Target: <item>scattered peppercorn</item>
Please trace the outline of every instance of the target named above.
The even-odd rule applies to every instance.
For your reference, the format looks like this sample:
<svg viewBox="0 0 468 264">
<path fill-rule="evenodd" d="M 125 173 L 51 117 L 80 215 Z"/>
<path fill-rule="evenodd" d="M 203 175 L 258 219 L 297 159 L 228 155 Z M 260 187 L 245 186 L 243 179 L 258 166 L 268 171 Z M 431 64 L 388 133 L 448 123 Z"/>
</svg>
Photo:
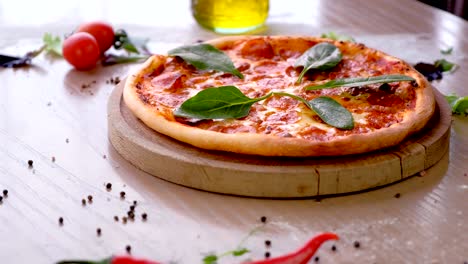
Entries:
<svg viewBox="0 0 468 264">
<path fill-rule="evenodd" d="M 105 158 L 106 160 L 107 156 L 105 154 L 102 156 L 104 160 Z"/>
<path fill-rule="evenodd" d="M 265 245 L 268 247 L 272 246 L 271 245 L 271 241 L 269 240 L 265 240 Z"/>
<path fill-rule="evenodd" d="M 137 205 L 137 201 L 135 199 L 133 202 L 133 205 L 137 206 L 135 205 Z"/>
<path fill-rule="evenodd" d="M 314 259 L 315 262 L 319 262 L 320 259 L 319 256 L 316 256 Z"/>
<path fill-rule="evenodd" d="M 125 192 L 123 191 L 120 192 L 120 197 L 123 198 L 125 198 Z"/>
<path fill-rule="evenodd" d="M 101 236 L 101 228 L 97 228 L 97 230 L 96 231 L 98 236 Z"/>
<path fill-rule="evenodd" d="M 334 245 L 332 245 L 331 249 L 332 251 L 336 251 L 337 249 L 338 248 Z"/>
<path fill-rule="evenodd" d="M 134 211 L 135 210 L 135 206 L 133 205 L 132 205 L 129 207 L 130 211 Z"/>
<path fill-rule="evenodd" d="M 52 162 L 55 162 L 56 160 L 55 156 L 52 156 L 51 158 Z"/>
<path fill-rule="evenodd" d="M 360 242 L 358 241 L 354 241 L 354 246 L 355 248 L 359 248 L 360 246 Z"/>
<path fill-rule="evenodd" d="M 401 196 L 401 194 L 399 193 L 397 193 L 393 196 L 396 198 L 400 198 Z"/>
<path fill-rule="evenodd" d="M 145 221 L 147 220 L 147 215 L 148 214 L 144 213 L 141 215 L 144 222 Z"/>
<path fill-rule="evenodd" d="M 82 205 L 85 206 L 86 204 L 86 200 L 84 199 L 82 199 Z"/>
<path fill-rule="evenodd" d="M 122 217 L 122 221 L 125 225 L 127 222 L 127 217 L 123 216 L 125 217 Z"/>
<path fill-rule="evenodd" d="M 269 258 L 270 256 L 270 252 L 265 252 L 265 258 Z"/>
<path fill-rule="evenodd" d="M 128 218 L 132 220 L 134 220 L 135 216 L 135 214 L 133 212 L 129 211 L 128 214 Z"/>
<path fill-rule="evenodd" d="M 114 219 L 117 223 L 119 220 L 118 216 L 114 216 Z"/>
<path fill-rule="evenodd" d="M 0 204 L 2 202 L 3 198 L 4 197 L 0 196 Z"/>
<path fill-rule="evenodd" d="M 60 225 L 63 225 L 64 221 L 63 217 L 59 217 L 59 221 L 58 219 Z"/>
<path fill-rule="evenodd" d="M 33 166 L 33 160 L 28 160 L 28 164 L 30 168 L 31 167 Z"/>
<path fill-rule="evenodd" d="M 93 196 L 92 195 L 88 195 L 87 198 L 90 204 L 93 200 Z"/>
<path fill-rule="evenodd" d="M 65 141 L 67 143 L 69 143 L 69 139 L 67 137 Z"/>
<path fill-rule="evenodd" d="M 126 248 L 127 253 L 130 254 L 131 254 L 131 246 L 129 245 L 127 245 Z"/>
<path fill-rule="evenodd" d="M 265 216 L 262 216 L 260 220 L 261 220 L 262 223 L 266 223 L 267 219 Z"/>
<path fill-rule="evenodd" d="M 6 189 L 3 190 L 3 195 L 6 196 L 8 196 L 8 190 Z"/>
<path fill-rule="evenodd" d="M 112 188 L 112 184 L 111 183 L 107 183 L 106 185 L 106 189 L 110 190 Z"/>
</svg>

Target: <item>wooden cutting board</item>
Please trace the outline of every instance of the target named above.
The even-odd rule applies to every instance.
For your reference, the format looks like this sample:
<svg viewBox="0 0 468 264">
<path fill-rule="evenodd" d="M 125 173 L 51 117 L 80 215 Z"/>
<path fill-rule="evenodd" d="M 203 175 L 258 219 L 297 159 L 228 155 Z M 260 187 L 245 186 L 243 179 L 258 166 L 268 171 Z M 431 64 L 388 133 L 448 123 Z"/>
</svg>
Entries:
<svg viewBox="0 0 468 264">
<path fill-rule="evenodd" d="M 185 186 L 213 192 L 245 196 L 279 198 L 295 198 L 342 194 L 361 191 L 383 186 L 403 180 L 411 176 L 422 172 L 439 161 L 448 150 L 449 145 L 451 118 L 451 111 L 444 97 L 435 89 L 437 108 L 435 114 L 425 129 L 396 147 L 380 151 L 347 157 L 307 158 L 267 157 L 242 155 L 224 152 L 203 150 L 175 140 L 154 131 L 145 125 L 133 115 L 122 101 L 123 81 L 115 89 L 109 99 L 108 106 L 108 127 L 110 141 L 117 151 L 127 160 L 140 169 L 165 180 Z"/>
</svg>

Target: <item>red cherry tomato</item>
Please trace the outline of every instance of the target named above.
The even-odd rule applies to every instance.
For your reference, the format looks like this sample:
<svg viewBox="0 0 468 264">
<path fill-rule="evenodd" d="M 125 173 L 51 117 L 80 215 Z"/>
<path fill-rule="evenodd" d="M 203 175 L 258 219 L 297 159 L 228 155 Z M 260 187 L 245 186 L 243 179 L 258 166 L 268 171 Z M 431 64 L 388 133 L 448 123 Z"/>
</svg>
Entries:
<svg viewBox="0 0 468 264">
<path fill-rule="evenodd" d="M 98 43 L 101 53 L 103 53 L 109 49 L 113 44 L 114 40 L 114 31 L 111 25 L 107 23 L 98 21 L 94 21 L 96 22 L 91 22 L 82 24 L 77 30 L 76 32 L 86 32 L 94 36 L 94 37 Z"/>
<path fill-rule="evenodd" d="M 96 64 L 100 57 L 100 50 L 98 44 L 96 40 L 91 34 L 84 32 L 79 32 L 71 35 L 71 36 L 64 40 L 62 48 L 64 58 L 72 65 L 78 70 L 88 70 L 94 68 Z"/>
</svg>

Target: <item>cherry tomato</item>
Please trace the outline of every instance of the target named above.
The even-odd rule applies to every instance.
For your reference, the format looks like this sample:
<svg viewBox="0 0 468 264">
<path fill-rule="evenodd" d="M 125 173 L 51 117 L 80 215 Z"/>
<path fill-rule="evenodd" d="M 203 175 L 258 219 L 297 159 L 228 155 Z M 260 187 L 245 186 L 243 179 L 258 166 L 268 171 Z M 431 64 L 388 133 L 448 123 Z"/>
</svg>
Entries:
<svg viewBox="0 0 468 264">
<path fill-rule="evenodd" d="M 76 32 L 86 32 L 94 36 L 94 37 L 98 43 L 101 53 L 103 53 L 106 51 L 113 45 L 114 41 L 114 31 L 111 25 L 107 23 L 98 21 L 94 21 L 96 22 L 91 22 L 82 24 L 77 30 Z"/>
<path fill-rule="evenodd" d="M 98 44 L 96 40 L 91 34 L 84 32 L 79 32 L 71 35 L 71 36 L 64 40 L 62 48 L 64 58 L 72 65 L 78 70 L 88 70 L 93 68 L 96 64 L 100 57 L 100 50 Z"/>
</svg>

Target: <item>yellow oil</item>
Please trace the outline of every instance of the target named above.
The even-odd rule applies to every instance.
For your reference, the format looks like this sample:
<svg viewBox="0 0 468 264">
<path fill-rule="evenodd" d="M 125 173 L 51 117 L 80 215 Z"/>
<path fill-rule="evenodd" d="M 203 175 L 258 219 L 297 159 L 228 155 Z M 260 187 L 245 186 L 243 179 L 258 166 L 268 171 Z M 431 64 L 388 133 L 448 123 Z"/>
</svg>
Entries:
<svg viewBox="0 0 468 264">
<path fill-rule="evenodd" d="M 268 15 L 269 4 L 269 0 L 192 0 L 192 13 L 197 22 L 202 26 L 218 33 L 227 34 L 234 34 L 245 33 L 259 28 L 263 26 Z"/>
</svg>

